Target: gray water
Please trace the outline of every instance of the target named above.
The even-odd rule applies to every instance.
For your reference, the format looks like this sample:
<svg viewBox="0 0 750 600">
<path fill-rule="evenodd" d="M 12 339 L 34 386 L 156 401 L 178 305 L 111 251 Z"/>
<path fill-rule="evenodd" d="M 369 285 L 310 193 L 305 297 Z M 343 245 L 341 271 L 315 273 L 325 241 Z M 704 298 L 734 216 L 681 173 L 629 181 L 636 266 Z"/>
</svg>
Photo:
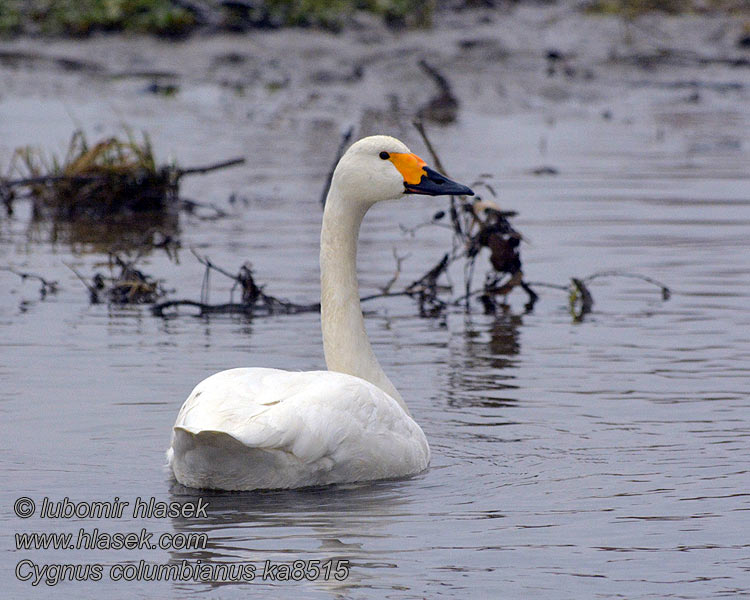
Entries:
<svg viewBox="0 0 750 600">
<path fill-rule="evenodd" d="M 184 398 L 201 378 L 234 366 L 265 366 L 305 370 L 324 366 L 318 315 L 156 319 L 143 307 L 119 308 L 88 304 L 86 292 L 64 262 L 88 274 L 101 269 L 104 255 L 96 244 L 50 239 L 49 227 L 30 227 L 28 210 L 20 203 L 14 218 L 0 220 L 0 262 L 60 281 L 61 291 L 40 301 L 35 283 L 0 272 L 0 402 L 4 483 L 0 497 L 4 597 L 59 597 L 498 598 L 706 598 L 750 595 L 748 438 L 750 249 L 749 143 L 747 103 L 640 107 L 619 107 L 613 120 L 601 119 L 599 106 L 559 110 L 552 124 L 544 110 L 502 116 L 467 109 L 456 124 L 432 134 L 452 177 L 470 183 L 479 173 L 491 173 L 502 207 L 520 211 L 514 223 L 530 241 L 521 248 L 527 280 L 559 283 L 600 270 L 624 269 L 664 281 L 674 294 L 665 302 L 655 287 L 631 278 L 593 281 L 594 311 L 578 324 L 569 315 L 566 293 L 544 287 L 534 312 L 524 313 L 522 292 L 510 295 L 510 307 L 494 316 L 452 309 L 444 319 L 420 319 L 413 301 L 402 297 L 368 304 L 367 326 L 377 355 L 428 436 L 433 456 L 429 470 L 410 479 L 299 491 L 221 494 L 189 490 L 174 483 L 164 466 L 171 425 Z M 157 152 L 177 150 L 184 163 L 208 162 L 239 153 L 249 156 L 249 166 L 189 181 L 184 195 L 223 205 L 232 190 L 247 198 L 227 219 L 208 221 L 182 217 L 180 264 L 155 251 L 140 264 L 182 297 L 198 299 L 203 271 L 186 249 L 194 246 L 231 271 L 248 259 L 267 292 L 306 303 L 317 298 L 318 196 L 337 135 L 310 125 L 275 139 L 272 129 L 242 131 L 229 117 L 203 118 L 218 106 L 213 96 L 202 92 L 176 100 L 82 99 L 71 90 L 67 101 L 46 93 L 0 100 L 3 151 L 31 138 L 53 148 L 63 146 L 70 128 L 63 106 L 76 101 L 76 116 L 115 127 L 110 111 L 153 131 Z M 449 243 L 449 232 L 422 227 L 413 238 L 398 229 L 428 220 L 445 199 L 414 198 L 374 208 L 361 231 L 360 280 L 363 294 L 375 292 L 393 273 L 392 248 L 409 255 L 399 283 L 407 284 L 435 263 Z M 329 560 L 351 561 L 345 581 L 229 583 L 109 581 L 111 564 L 187 562 L 254 563 Z M 11 512 L 15 499 L 83 501 L 147 498 L 183 502 L 202 498 L 209 503 L 207 518 L 41 519 L 20 519 Z M 20 532 L 74 532 L 96 528 L 105 532 L 206 533 L 209 541 L 203 550 L 17 550 L 13 534 Z M 54 586 L 18 581 L 12 572 L 23 559 L 42 564 L 103 564 L 105 576 L 99 582 L 61 582 Z M 212 276 L 211 301 L 227 301 L 231 281 Z M 543 163 L 557 167 L 558 177 L 534 177 L 528 170 Z M 451 273 L 457 296 L 463 285 L 461 268 Z M 412 150 L 427 155 L 415 134 L 410 133 Z M 488 262 L 483 254 L 475 283 L 480 284 Z"/>
</svg>

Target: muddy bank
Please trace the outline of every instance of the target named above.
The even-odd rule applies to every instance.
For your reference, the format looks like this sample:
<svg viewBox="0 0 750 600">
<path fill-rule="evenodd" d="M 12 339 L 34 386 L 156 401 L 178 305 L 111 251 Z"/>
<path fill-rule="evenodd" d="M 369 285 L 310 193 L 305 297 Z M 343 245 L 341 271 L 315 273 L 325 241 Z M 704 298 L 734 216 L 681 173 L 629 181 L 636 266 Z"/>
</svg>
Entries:
<svg viewBox="0 0 750 600">
<path fill-rule="evenodd" d="M 250 34 L 199 36 L 172 43 L 144 37 L 102 36 L 80 41 L 24 39 L 0 43 L 0 107 L 3 112 L 0 134 L 0 157 L 6 157 L 19 137 L 9 134 L 8 118 L 15 118 L 19 102 L 34 111 L 34 103 L 63 97 L 73 118 L 89 120 L 84 106 L 99 98 L 110 104 L 91 124 L 96 127 L 117 119 L 117 103 L 125 102 L 134 114 L 164 107 L 179 120 L 183 111 L 252 130 L 248 153 L 271 145 L 281 137 L 303 135 L 309 143 L 295 159 L 309 166 L 320 166 L 337 145 L 341 128 L 353 123 L 361 134 L 384 130 L 413 139 L 409 123 L 417 113 L 444 124 L 460 118 L 462 112 L 503 115 L 527 112 L 599 111 L 603 118 L 618 119 L 632 107 L 666 104 L 691 110 L 706 104 L 739 107 L 747 102 L 750 77 L 750 50 L 741 44 L 744 20 L 732 15 L 666 16 L 653 13 L 634 20 L 584 14 L 571 3 L 557 5 L 437 13 L 434 29 L 398 33 L 373 20 L 364 28 L 336 34 L 307 30 L 256 31 Z M 38 136 L 32 127 L 25 142 L 49 138 L 46 132 Z M 440 76 L 451 86 L 447 100 Z"/>
</svg>

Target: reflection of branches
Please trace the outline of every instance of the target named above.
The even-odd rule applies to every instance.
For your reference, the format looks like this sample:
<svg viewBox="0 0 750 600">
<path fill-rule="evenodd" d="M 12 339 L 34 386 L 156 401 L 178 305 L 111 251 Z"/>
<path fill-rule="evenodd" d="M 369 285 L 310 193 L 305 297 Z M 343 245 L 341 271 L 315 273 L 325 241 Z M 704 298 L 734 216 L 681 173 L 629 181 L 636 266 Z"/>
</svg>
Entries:
<svg viewBox="0 0 750 600">
<path fill-rule="evenodd" d="M 207 221 L 215 220 L 226 217 L 228 213 L 214 204 L 215 203 L 205 203 L 185 198 L 179 198 L 178 203 L 180 208 L 189 214 L 197 216 L 200 220 Z M 204 209 L 210 211 L 208 214 L 199 215 L 196 211 L 198 209 Z"/>
</svg>

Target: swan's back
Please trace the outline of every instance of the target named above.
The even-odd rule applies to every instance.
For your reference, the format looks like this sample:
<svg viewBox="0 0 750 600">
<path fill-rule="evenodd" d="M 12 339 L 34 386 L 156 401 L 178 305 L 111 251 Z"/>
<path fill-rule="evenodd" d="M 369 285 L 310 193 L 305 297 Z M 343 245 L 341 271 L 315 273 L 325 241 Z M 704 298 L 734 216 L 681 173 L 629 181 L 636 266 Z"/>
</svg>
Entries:
<svg viewBox="0 0 750 600">
<path fill-rule="evenodd" d="M 293 372 L 263 368 L 239 368 L 217 373 L 198 384 L 183 405 L 175 423 L 171 447 L 166 455 L 178 481 L 189 487 L 236 490 L 288 488 L 405 476 L 422 471 L 429 463 L 429 447 L 421 429 L 390 396 L 374 385 L 358 377 L 330 371 Z"/>
</svg>

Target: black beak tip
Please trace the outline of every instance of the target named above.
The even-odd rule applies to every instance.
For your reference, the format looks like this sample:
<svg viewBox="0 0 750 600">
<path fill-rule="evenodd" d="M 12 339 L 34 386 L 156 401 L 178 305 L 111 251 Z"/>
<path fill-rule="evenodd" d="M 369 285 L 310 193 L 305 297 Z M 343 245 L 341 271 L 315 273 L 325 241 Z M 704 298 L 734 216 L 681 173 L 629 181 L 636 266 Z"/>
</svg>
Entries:
<svg viewBox="0 0 750 600">
<path fill-rule="evenodd" d="M 428 167 L 424 167 L 425 173 L 418 184 L 411 184 L 405 183 L 405 193 L 411 193 L 436 196 L 440 195 L 467 196 L 474 196 L 473 190 L 467 186 L 454 181 Z"/>
</svg>

